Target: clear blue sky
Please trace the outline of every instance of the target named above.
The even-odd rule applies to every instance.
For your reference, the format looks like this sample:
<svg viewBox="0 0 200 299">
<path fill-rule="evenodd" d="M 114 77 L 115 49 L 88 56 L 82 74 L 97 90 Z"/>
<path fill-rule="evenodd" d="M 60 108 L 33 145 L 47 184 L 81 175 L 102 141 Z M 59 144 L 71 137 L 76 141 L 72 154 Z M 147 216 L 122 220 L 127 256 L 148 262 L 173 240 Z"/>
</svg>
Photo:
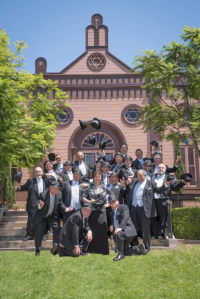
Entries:
<svg viewBox="0 0 200 299">
<path fill-rule="evenodd" d="M 109 30 L 109 51 L 125 63 L 131 66 L 134 56 L 139 54 L 139 51 L 143 49 L 154 49 L 159 51 L 163 45 L 175 39 L 180 42 L 181 29 L 186 25 L 189 26 L 200 27 L 200 0 L 169 0 L 163 1 L 154 0 L 150 1 L 146 0 L 141 1 L 129 0 L 98 0 L 100 1 L 82 0 L 71 1 L 65 0 L 59 0 L 55 1 L 49 0 L 5 0 L 0 2 L 0 28 L 4 28 L 10 35 L 11 42 L 18 40 L 23 40 L 28 44 L 28 48 L 23 53 L 26 58 L 26 64 L 25 69 L 34 74 L 35 68 L 34 63 L 36 58 L 43 57 L 47 59 L 47 72 L 59 72 L 70 63 L 85 51 L 85 28 L 91 24 L 91 16 L 96 13 L 100 13 L 103 17 L 103 21 Z"/>
</svg>

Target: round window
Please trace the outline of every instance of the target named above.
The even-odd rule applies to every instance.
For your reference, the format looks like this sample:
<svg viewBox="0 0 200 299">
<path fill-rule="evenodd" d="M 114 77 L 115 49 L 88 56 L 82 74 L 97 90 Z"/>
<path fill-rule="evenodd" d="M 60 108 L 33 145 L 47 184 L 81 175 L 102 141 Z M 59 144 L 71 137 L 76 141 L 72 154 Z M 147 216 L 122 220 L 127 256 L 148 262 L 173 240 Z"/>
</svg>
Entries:
<svg viewBox="0 0 200 299">
<path fill-rule="evenodd" d="M 73 118 L 73 113 L 71 109 L 67 108 L 64 108 L 62 109 L 65 114 L 60 113 L 58 112 L 57 114 L 59 118 L 60 122 L 60 124 L 65 124 L 69 125 L 72 122 Z"/>
<path fill-rule="evenodd" d="M 128 109 L 127 109 L 125 113 L 125 117 L 127 121 L 131 123 L 135 123 L 139 121 L 140 116 L 140 112 L 139 109 L 135 108 L 137 107 L 132 107 Z"/>
<path fill-rule="evenodd" d="M 102 54 L 96 53 L 97 54 L 93 54 L 89 56 L 88 60 L 88 64 L 89 68 L 93 70 L 98 71 L 104 68 L 104 67 L 106 63 L 106 59 Z"/>
</svg>

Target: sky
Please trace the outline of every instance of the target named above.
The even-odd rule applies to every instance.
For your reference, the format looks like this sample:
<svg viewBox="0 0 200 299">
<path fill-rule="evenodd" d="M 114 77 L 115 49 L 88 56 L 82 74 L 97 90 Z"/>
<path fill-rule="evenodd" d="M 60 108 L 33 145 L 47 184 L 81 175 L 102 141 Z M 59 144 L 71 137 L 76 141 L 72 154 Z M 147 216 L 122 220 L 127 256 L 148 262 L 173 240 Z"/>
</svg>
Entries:
<svg viewBox="0 0 200 299">
<path fill-rule="evenodd" d="M 160 51 L 162 46 L 173 40 L 181 41 L 180 35 L 184 26 L 200 27 L 200 0 L 169 0 L 161 1 L 155 0 L 150 1 L 146 0 L 141 1 L 129 0 L 101 0 L 97 1 L 85 0 L 68 1 L 60 0 L 55 1 L 51 0 L 0 0 L 0 28 L 5 30 L 9 35 L 11 43 L 11 50 L 14 50 L 13 42 L 21 40 L 25 41 L 29 46 L 22 52 L 26 59 L 26 64 L 23 68 L 31 73 L 35 73 L 35 60 L 39 57 L 44 57 L 47 61 L 47 72 L 59 72 L 84 52 L 85 52 L 85 28 L 91 24 L 91 18 L 93 14 L 98 13 L 103 16 L 103 24 L 107 26 L 109 30 L 109 52 L 131 67 L 134 57 L 139 54 L 141 50 L 147 49 Z"/>
</svg>

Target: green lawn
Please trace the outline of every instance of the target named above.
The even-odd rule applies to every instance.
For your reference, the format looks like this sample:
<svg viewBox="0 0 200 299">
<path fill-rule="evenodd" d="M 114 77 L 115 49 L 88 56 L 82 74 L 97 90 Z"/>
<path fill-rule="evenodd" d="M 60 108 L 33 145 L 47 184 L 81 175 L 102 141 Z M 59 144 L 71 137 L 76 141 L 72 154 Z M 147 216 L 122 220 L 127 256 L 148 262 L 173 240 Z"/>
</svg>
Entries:
<svg viewBox="0 0 200 299">
<path fill-rule="evenodd" d="M 44 299 L 49 298 L 53 299 L 60 298 L 111 298 L 115 299 L 120 298 L 140 298 L 147 299 L 151 298 L 155 299 L 190 298 L 188 299 L 200 298 L 200 245 L 188 246 L 179 246 L 179 250 L 166 250 L 156 251 L 152 250 L 147 256 L 137 256 L 127 257 L 123 260 L 119 262 L 113 262 L 112 259 L 116 254 L 112 251 L 109 256 L 92 255 L 76 258 L 60 258 L 57 256 L 53 256 L 47 251 L 42 251 L 40 257 L 35 257 L 34 252 L 30 252 L 20 251 L 16 252 L 0 251 L 0 298 L 15 298 L 20 299 L 25 298 Z"/>
</svg>

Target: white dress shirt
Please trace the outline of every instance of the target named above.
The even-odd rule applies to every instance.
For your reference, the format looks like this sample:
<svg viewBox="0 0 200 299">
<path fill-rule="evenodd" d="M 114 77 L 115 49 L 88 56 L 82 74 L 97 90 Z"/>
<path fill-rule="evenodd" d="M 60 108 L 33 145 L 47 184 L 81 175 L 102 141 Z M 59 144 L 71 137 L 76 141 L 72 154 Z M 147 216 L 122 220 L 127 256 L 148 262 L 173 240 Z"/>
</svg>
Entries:
<svg viewBox="0 0 200 299">
<path fill-rule="evenodd" d="M 80 163 L 79 161 L 79 168 L 81 171 L 83 176 L 84 175 L 85 175 L 87 171 L 86 170 L 85 164 L 82 162 Z"/>
<path fill-rule="evenodd" d="M 70 172 L 66 171 L 67 174 L 71 182 L 72 179 L 73 181 L 73 175 L 72 171 Z"/>
<path fill-rule="evenodd" d="M 74 182 L 76 181 L 72 180 L 71 193 L 71 202 L 70 206 L 72 206 L 73 207 L 75 211 L 81 209 L 81 205 L 80 201 L 79 194 L 80 187 L 79 182 Z M 67 209 L 66 207 L 65 212 L 68 212 L 68 208 Z"/>
<path fill-rule="evenodd" d="M 62 171 L 64 166 L 63 167 L 63 163 L 61 163 L 57 165 L 56 170 L 57 171 L 61 172 Z"/>
<path fill-rule="evenodd" d="M 163 184 L 165 176 L 165 174 L 161 175 L 157 174 L 156 177 L 155 182 L 157 186 L 157 187 L 161 187 Z M 160 198 L 160 194 L 154 193 L 154 197 L 157 199 Z"/>
<path fill-rule="evenodd" d="M 38 187 L 38 192 L 40 193 L 44 191 L 43 188 L 43 180 L 41 179 L 36 178 Z"/>
</svg>

